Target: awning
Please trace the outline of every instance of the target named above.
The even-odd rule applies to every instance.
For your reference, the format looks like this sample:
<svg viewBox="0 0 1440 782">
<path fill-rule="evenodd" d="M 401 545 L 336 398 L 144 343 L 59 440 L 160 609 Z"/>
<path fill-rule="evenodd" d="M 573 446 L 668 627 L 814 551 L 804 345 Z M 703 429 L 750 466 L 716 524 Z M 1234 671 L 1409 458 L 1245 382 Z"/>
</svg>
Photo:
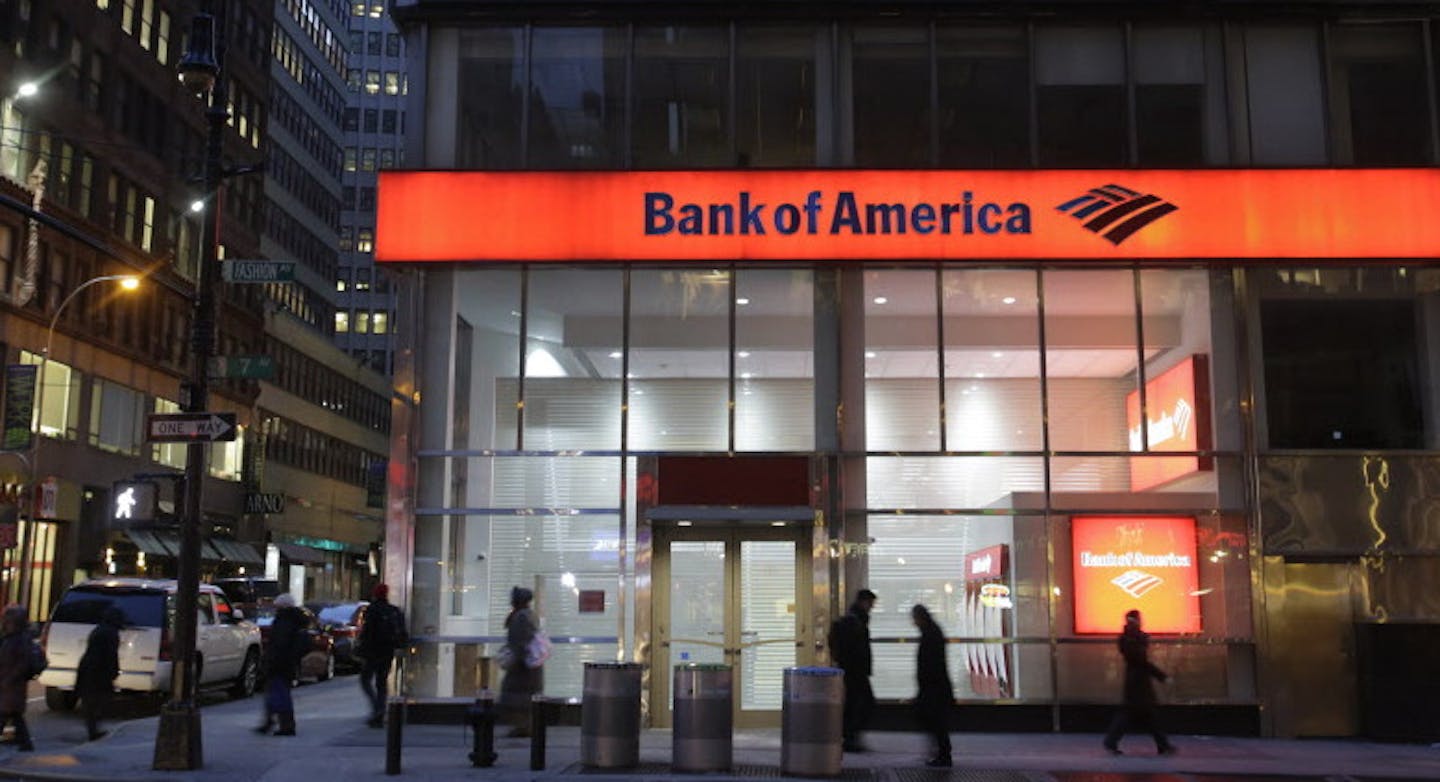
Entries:
<svg viewBox="0 0 1440 782">
<path fill-rule="evenodd" d="M 125 533 L 137 549 L 149 556 L 175 556 L 174 552 L 165 546 L 158 533 L 138 530 L 129 530 Z"/>
<path fill-rule="evenodd" d="M 179 557 L 180 543 L 177 533 L 167 530 L 125 530 L 126 535 L 137 548 L 149 556 Z M 213 546 L 213 541 L 201 540 L 200 556 L 203 561 L 217 561 L 228 558 Z"/>
<path fill-rule="evenodd" d="M 307 564 L 322 564 L 326 562 L 324 551 L 297 544 L 287 543 L 274 543 L 281 555 L 292 563 Z"/>
<path fill-rule="evenodd" d="M 242 564 L 264 564 L 264 560 L 251 545 L 234 540 L 219 538 L 212 538 L 207 542 L 225 559 L 233 563 Z"/>
</svg>

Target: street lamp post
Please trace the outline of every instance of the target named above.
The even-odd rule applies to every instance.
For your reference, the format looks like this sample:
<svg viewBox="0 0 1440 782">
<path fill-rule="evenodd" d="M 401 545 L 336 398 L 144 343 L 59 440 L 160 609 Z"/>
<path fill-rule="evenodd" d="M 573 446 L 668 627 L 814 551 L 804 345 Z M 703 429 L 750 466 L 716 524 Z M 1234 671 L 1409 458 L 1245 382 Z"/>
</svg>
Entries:
<svg viewBox="0 0 1440 782">
<path fill-rule="evenodd" d="M 22 549 L 18 577 L 17 602 L 33 611 L 30 605 L 32 574 L 37 526 L 37 510 L 40 498 L 38 493 L 40 476 L 39 460 L 46 386 L 45 375 L 52 350 L 54 333 L 59 320 L 66 307 L 83 291 L 97 284 L 113 281 L 119 282 L 125 291 L 138 289 L 140 282 L 139 276 L 126 274 L 101 275 L 86 281 L 71 291 L 55 310 L 48 324 L 45 345 L 38 365 L 35 396 L 35 431 L 31 446 L 28 469 L 30 474 L 29 487 L 31 495 L 28 505 L 29 525 Z"/>
<path fill-rule="evenodd" d="M 197 440 L 188 444 L 181 519 L 170 691 L 170 699 L 161 710 L 152 767 L 157 770 L 197 770 L 203 765 L 201 718 L 195 695 L 195 663 L 200 555 L 200 530 L 204 478 L 206 474 L 206 443 Z M 204 199 L 211 207 L 202 227 L 202 256 L 197 275 L 194 315 L 192 320 L 190 377 L 181 393 L 184 412 L 204 412 L 208 404 L 208 363 L 214 348 L 215 314 L 214 274 L 218 261 L 219 224 L 222 217 L 217 198 L 223 176 L 223 134 L 229 117 L 224 84 L 216 51 L 216 19 L 204 10 L 194 16 L 187 51 L 178 64 L 182 81 L 199 95 L 208 96 L 206 149 L 203 174 Z"/>
</svg>

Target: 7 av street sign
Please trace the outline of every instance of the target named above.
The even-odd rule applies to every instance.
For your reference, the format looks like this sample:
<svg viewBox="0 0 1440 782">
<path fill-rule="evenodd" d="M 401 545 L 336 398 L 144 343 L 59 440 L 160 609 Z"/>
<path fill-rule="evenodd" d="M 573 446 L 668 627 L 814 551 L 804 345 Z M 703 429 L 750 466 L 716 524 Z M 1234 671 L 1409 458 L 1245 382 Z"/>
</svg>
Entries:
<svg viewBox="0 0 1440 782">
<path fill-rule="evenodd" d="M 236 283 L 256 283 L 289 282 L 294 280 L 296 263 L 291 261 L 247 260 L 223 260 L 222 265 L 222 278 L 225 282 Z"/>
<path fill-rule="evenodd" d="M 236 439 L 236 415 L 232 413 L 200 412 L 202 413 L 147 414 L 146 429 L 148 442 L 159 442 L 232 441 Z"/>
</svg>

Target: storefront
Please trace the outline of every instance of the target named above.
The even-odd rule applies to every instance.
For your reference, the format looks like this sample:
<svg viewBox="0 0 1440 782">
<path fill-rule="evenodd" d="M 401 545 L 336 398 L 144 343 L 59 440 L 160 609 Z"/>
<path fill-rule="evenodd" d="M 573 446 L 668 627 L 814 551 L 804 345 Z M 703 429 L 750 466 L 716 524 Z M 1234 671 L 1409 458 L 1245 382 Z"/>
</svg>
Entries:
<svg viewBox="0 0 1440 782">
<path fill-rule="evenodd" d="M 1433 356 L 1418 348 L 1437 325 L 1435 270 L 1422 267 L 1440 246 L 1440 225 L 1424 217 L 1440 204 L 1440 173 L 1433 170 L 953 171 L 396 172 L 381 174 L 378 259 L 402 270 L 415 317 L 397 386 L 411 401 L 396 414 L 386 568 L 389 580 L 406 585 L 413 624 L 424 640 L 411 686 L 445 693 L 469 675 L 456 669 L 456 648 L 499 641 L 511 585 L 533 587 L 557 650 L 546 670 L 547 693 L 578 695 L 582 661 L 635 658 L 659 672 L 685 660 L 735 664 L 741 725 L 774 720 L 783 666 L 825 661 L 824 629 L 858 586 L 881 595 L 872 623 L 880 699 L 913 695 L 912 604 L 926 603 L 948 634 L 958 699 L 993 727 L 1091 728 L 1118 694 L 1121 668 L 1112 640 L 1130 607 L 1146 614 L 1157 662 L 1176 676 L 1166 701 L 1227 730 L 1260 730 L 1260 707 L 1288 708 L 1259 687 L 1265 666 L 1354 664 L 1289 647 L 1322 624 L 1350 627 L 1351 618 L 1298 601 L 1323 599 L 1297 581 L 1351 576 L 1309 540 L 1287 552 L 1282 519 L 1316 518 L 1317 507 L 1307 474 L 1343 471 L 1353 457 L 1270 452 L 1318 432 L 1365 449 L 1376 425 L 1411 429 L 1388 412 L 1337 419 L 1331 406 L 1306 401 L 1314 376 L 1303 332 L 1360 331 L 1382 358 L 1356 372 L 1399 366 L 1403 389 L 1435 388 Z M 668 724 L 668 676 L 649 677 L 649 719 Z M 1367 456 L 1379 506 L 1402 460 Z M 1371 385 L 1375 406 L 1402 389 Z M 1319 674 L 1291 669 L 1288 683 Z M 1371 530 L 1402 528 L 1380 518 Z"/>
</svg>

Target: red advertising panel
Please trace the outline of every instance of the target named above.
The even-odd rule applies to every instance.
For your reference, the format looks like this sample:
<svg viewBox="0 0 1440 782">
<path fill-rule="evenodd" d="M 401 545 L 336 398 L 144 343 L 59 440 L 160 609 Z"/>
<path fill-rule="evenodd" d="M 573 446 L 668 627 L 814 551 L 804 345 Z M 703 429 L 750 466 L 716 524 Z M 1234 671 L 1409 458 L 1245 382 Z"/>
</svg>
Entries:
<svg viewBox="0 0 1440 782">
<path fill-rule="evenodd" d="M 1122 630 L 1124 614 L 1131 609 L 1141 610 L 1145 629 L 1153 633 L 1195 633 L 1201 630 L 1195 521 L 1193 517 L 1151 516 L 1072 516 L 1072 531 L 1075 626 L 1076 634 L 1113 634 Z"/>
<path fill-rule="evenodd" d="M 1008 547 L 1002 544 L 981 549 L 965 555 L 964 566 L 964 576 L 967 581 L 984 580 L 999 578 L 1008 572 L 1008 566 L 1007 557 Z"/>
<path fill-rule="evenodd" d="M 993 170 L 764 170 L 517 172 L 381 171 L 379 179 L 375 260 L 383 262 L 891 260 L 1060 259 L 1141 259 L 1432 258 L 1440 248 L 1440 169 Z"/>
<path fill-rule="evenodd" d="M 1210 430 L 1207 365 L 1205 355 L 1194 355 L 1145 383 L 1146 426 L 1149 452 L 1190 452 L 1210 449 Z M 1178 456 L 1162 458 L 1130 459 L 1131 491 L 1142 491 L 1197 471 L 1211 469 L 1210 457 Z M 1126 403 L 1129 449 L 1134 452 L 1145 451 L 1141 433 L 1141 398 L 1138 390 L 1127 394 Z"/>
</svg>

